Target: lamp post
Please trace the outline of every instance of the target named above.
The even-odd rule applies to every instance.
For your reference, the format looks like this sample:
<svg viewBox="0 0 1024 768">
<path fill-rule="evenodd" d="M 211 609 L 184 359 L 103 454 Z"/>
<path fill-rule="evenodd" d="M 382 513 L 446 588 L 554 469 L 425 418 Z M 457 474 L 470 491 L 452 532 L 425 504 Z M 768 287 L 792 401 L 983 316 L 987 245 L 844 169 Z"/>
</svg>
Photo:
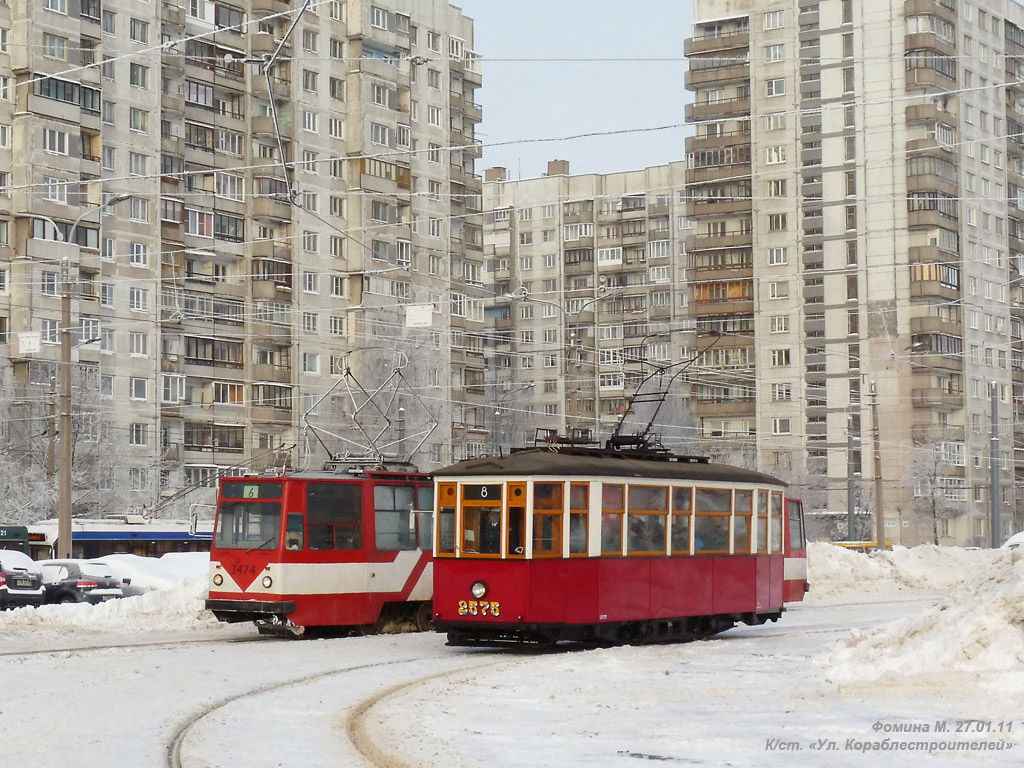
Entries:
<svg viewBox="0 0 1024 768">
<path fill-rule="evenodd" d="M 66 255 L 62 260 L 61 337 L 61 362 L 59 387 L 60 443 L 58 482 L 58 544 L 57 558 L 67 558 L 71 557 L 72 483 L 72 424 L 71 401 L 71 300 L 70 259 Z M 119 195 L 84 213 L 75 220 L 69 230 L 66 242 L 76 244 L 75 236 L 80 222 L 89 215 L 129 199 L 132 195 Z M 56 234 L 60 235 L 60 229 L 53 220 L 43 216 L 36 216 L 49 220 L 55 227 Z"/>
</svg>

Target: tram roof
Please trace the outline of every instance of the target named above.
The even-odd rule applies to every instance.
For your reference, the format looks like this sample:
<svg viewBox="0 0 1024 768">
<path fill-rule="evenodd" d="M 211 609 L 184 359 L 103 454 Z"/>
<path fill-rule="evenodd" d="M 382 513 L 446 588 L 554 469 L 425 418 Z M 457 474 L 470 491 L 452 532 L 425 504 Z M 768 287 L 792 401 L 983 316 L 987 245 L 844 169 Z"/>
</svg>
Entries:
<svg viewBox="0 0 1024 768">
<path fill-rule="evenodd" d="M 694 458 L 664 453 L 645 453 L 579 449 L 558 449 L 538 448 L 515 451 L 509 455 L 468 459 L 435 471 L 435 477 L 513 475 L 631 477 L 651 479 L 727 482 L 785 486 L 785 482 L 764 473 L 724 464 L 716 464 Z"/>
</svg>

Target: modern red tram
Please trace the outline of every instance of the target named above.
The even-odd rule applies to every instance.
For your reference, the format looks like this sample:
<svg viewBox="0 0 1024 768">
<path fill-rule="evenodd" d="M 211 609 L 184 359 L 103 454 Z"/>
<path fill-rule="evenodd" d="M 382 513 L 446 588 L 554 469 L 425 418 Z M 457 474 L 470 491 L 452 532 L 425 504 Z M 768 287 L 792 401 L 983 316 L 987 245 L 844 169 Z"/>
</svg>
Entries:
<svg viewBox="0 0 1024 768">
<path fill-rule="evenodd" d="M 434 626 L 454 645 L 559 641 L 634 642 L 696 638 L 720 632 L 740 622 L 754 625 L 779 619 L 786 602 L 802 600 L 807 584 L 806 553 L 801 502 L 784 497 L 784 483 L 766 474 L 651 449 L 622 450 L 563 446 L 517 450 L 506 456 L 468 460 L 435 472 L 437 509 L 434 544 Z"/>
<path fill-rule="evenodd" d="M 343 473 L 320 472 L 264 477 L 233 477 L 221 479 L 211 556 L 210 591 L 206 605 L 222 622 L 254 621 L 262 633 L 301 636 L 313 628 L 345 626 L 378 632 L 389 620 L 411 622 L 420 630 L 428 629 L 431 616 L 430 602 L 432 585 L 431 546 L 433 483 L 427 474 L 399 471 L 367 471 L 350 469 Z"/>
</svg>

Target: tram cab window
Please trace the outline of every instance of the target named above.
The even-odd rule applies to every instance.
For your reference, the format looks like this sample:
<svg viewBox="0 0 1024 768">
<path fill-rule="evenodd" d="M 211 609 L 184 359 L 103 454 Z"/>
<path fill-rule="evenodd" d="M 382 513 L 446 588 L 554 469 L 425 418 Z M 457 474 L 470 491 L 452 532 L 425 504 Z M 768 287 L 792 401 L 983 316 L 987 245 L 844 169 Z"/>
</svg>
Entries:
<svg viewBox="0 0 1024 768">
<path fill-rule="evenodd" d="M 602 487 L 602 537 L 601 546 L 602 554 L 611 555 L 622 555 L 623 549 L 624 486 L 620 484 L 611 484 L 605 483 Z"/>
<path fill-rule="evenodd" d="M 281 502 L 245 501 L 234 502 L 222 501 L 219 508 L 215 536 L 216 547 L 227 549 L 276 549 L 278 545 L 281 520 Z"/>
<path fill-rule="evenodd" d="M 362 548 L 362 488 L 354 483 L 308 483 L 306 491 L 307 517 L 309 548 L 315 550 L 353 550 Z"/>
<path fill-rule="evenodd" d="M 747 554 L 751 552 L 751 524 L 753 508 L 753 491 L 736 489 L 734 494 L 733 541 L 733 552 L 737 554 Z"/>
<path fill-rule="evenodd" d="M 690 532 L 693 507 L 693 489 L 689 487 L 676 487 L 672 491 L 671 549 L 673 554 L 690 554 Z"/>
<path fill-rule="evenodd" d="M 416 488 L 417 501 L 416 506 L 418 523 L 418 532 L 419 548 L 424 551 L 432 551 L 434 496 L 434 487 L 429 485 Z"/>
<path fill-rule="evenodd" d="M 559 557 L 562 551 L 562 523 L 564 508 L 564 483 L 534 483 L 533 518 L 533 553 L 535 557 Z"/>
<path fill-rule="evenodd" d="M 457 486 L 453 483 L 447 483 L 439 485 L 439 500 L 437 526 L 437 554 L 455 554 L 455 549 L 456 521 L 455 523 L 456 512 Z"/>
<path fill-rule="evenodd" d="M 285 546 L 287 550 L 296 551 L 302 550 L 304 546 L 304 520 L 302 514 L 291 513 L 287 515 L 286 528 Z"/>
<path fill-rule="evenodd" d="M 525 541 L 524 537 L 526 528 L 525 524 L 526 516 L 526 484 L 510 484 L 508 490 L 509 496 L 508 517 L 507 522 L 506 553 L 507 557 L 523 557 L 525 553 Z"/>
<path fill-rule="evenodd" d="M 801 550 L 805 549 L 804 537 L 802 527 L 801 503 L 790 499 L 787 503 L 788 510 L 789 536 L 789 545 L 791 550 Z"/>
<path fill-rule="evenodd" d="M 502 484 L 472 485 L 461 486 L 462 499 L 461 530 L 461 550 L 462 554 L 500 556 L 501 546 Z"/>
<path fill-rule="evenodd" d="M 416 549 L 416 521 L 414 511 L 416 500 L 416 489 L 410 486 L 381 486 L 374 487 L 375 531 L 375 542 L 377 550 L 386 551 L 407 550 Z"/>
</svg>

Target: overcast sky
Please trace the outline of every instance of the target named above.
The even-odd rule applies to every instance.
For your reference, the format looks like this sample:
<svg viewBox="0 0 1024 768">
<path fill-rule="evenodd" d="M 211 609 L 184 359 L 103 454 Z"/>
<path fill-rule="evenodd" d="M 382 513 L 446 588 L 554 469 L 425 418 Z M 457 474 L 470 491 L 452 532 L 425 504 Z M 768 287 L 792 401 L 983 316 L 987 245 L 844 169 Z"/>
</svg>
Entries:
<svg viewBox="0 0 1024 768">
<path fill-rule="evenodd" d="M 453 0 L 475 23 L 475 50 L 486 59 L 482 65 L 483 85 L 476 95 L 484 113 L 477 135 L 486 146 L 477 171 L 494 166 L 506 166 L 510 179 L 542 176 L 550 159 L 569 160 L 571 173 L 605 173 L 636 169 L 683 159 L 684 128 L 550 142 L 519 143 L 493 147 L 489 144 L 599 132 L 644 129 L 680 124 L 684 121 L 683 41 L 691 32 L 693 4 L 690 0 L 636 0 L 632 4 L 609 0 Z"/>
</svg>

